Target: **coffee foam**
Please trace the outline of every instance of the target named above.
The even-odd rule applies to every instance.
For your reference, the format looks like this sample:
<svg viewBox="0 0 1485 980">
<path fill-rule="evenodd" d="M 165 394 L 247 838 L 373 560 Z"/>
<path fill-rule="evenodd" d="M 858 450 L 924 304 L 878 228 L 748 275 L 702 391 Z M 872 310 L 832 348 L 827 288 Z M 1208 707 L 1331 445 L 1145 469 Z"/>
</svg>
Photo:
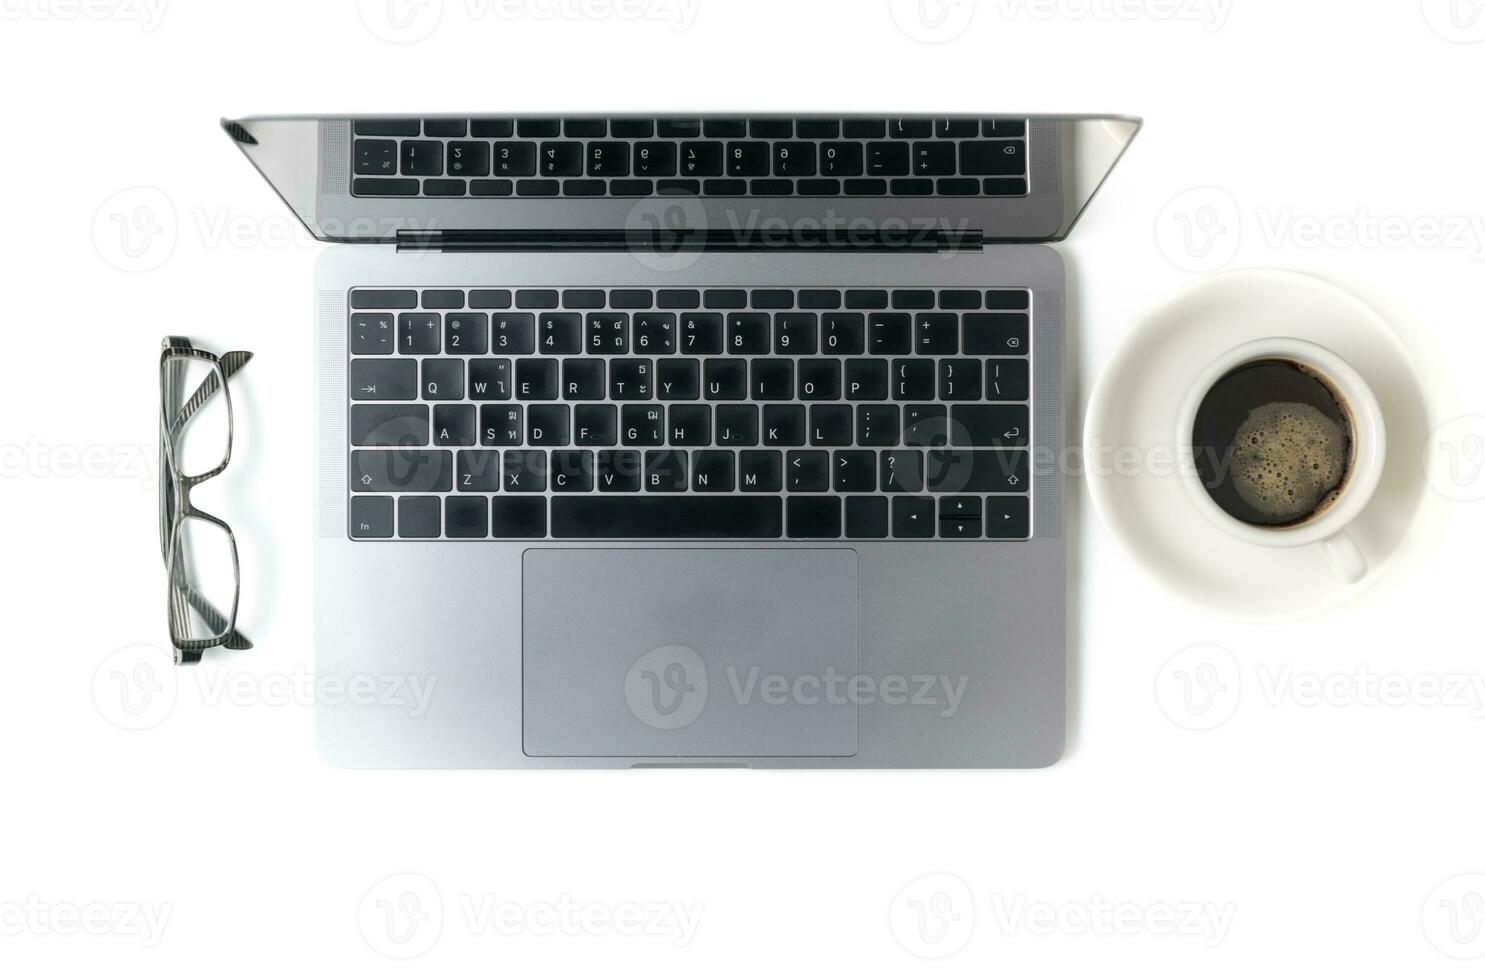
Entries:
<svg viewBox="0 0 1485 980">
<path fill-rule="evenodd" d="M 1232 475 L 1233 487 L 1244 501 L 1277 522 L 1294 521 L 1326 508 L 1346 477 L 1348 433 L 1345 428 L 1313 406 L 1297 402 L 1272 402 L 1251 410 L 1233 438 Z"/>
</svg>

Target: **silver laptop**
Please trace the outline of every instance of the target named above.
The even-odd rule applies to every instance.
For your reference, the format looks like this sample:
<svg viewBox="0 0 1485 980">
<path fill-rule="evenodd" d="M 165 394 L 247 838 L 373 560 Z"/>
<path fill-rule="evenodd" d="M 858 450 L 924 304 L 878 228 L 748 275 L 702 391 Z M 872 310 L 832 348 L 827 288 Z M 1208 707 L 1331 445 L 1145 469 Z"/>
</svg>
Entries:
<svg viewBox="0 0 1485 980">
<path fill-rule="evenodd" d="M 317 264 L 316 661 L 324 692 L 317 712 L 318 743 L 331 763 L 354 767 L 1043 767 L 1061 757 L 1065 731 L 1064 266 L 1046 242 L 1063 239 L 1140 125 L 1127 117 L 575 115 L 552 117 L 269 117 L 224 121 L 225 130 L 316 237 L 333 243 Z"/>
</svg>

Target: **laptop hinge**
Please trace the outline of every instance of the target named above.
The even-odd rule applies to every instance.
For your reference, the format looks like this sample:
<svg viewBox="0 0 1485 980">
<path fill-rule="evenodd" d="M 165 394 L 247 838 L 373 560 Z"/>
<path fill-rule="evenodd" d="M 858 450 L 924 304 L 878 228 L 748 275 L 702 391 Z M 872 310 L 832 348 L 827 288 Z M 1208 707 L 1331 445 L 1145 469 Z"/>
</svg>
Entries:
<svg viewBox="0 0 1485 980">
<path fill-rule="evenodd" d="M 950 231 L 935 229 L 858 230 L 849 228 L 796 230 L 786 233 L 739 233 L 721 230 L 666 232 L 591 230 L 470 230 L 398 231 L 396 241 L 397 250 L 456 252 L 539 251 L 649 251 L 667 253 L 686 251 L 749 251 L 764 250 L 793 251 L 826 249 L 856 252 L 919 252 L 980 251 L 984 237 L 980 230 Z"/>
</svg>

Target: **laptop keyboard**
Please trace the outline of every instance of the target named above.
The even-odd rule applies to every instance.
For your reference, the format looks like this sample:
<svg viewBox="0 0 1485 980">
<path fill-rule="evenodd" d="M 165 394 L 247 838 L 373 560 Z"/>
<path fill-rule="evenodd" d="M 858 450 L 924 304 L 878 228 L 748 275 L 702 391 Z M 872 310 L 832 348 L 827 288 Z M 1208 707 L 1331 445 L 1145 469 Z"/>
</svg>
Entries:
<svg viewBox="0 0 1485 980">
<path fill-rule="evenodd" d="M 432 197 L 631 197 L 674 195 L 737 197 L 838 196 L 1021 196 L 1027 194 L 1026 121 L 1022 119 L 917 116 L 897 118 L 835 117 L 766 118 L 644 117 L 359 119 L 353 122 L 353 196 Z"/>
<path fill-rule="evenodd" d="M 1030 291 L 1020 289 L 736 288 L 590 288 L 353 289 L 349 297 L 350 535 L 358 539 L 1018 539 L 1030 536 Z"/>
</svg>

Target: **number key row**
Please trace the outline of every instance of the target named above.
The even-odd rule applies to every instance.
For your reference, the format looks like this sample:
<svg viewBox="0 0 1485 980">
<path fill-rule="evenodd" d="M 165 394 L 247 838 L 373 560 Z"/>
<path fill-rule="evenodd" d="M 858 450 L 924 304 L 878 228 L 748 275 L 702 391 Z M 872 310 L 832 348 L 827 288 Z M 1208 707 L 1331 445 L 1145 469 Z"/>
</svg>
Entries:
<svg viewBox="0 0 1485 980">
<path fill-rule="evenodd" d="M 515 313 L 455 312 L 355 313 L 351 317 L 352 354 L 479 355 L 488 353 L 621 355 L 629 353 L 686 354 L 795 355 L 827 354 L 1018 355 L 1028 352 L 1029 314 L 1022 312 L 975 313 L 886 311 L 866 314 L 850 312 L 816 314 L 811 312 L 665 313 L 575 312 Z"/>
</svg>

